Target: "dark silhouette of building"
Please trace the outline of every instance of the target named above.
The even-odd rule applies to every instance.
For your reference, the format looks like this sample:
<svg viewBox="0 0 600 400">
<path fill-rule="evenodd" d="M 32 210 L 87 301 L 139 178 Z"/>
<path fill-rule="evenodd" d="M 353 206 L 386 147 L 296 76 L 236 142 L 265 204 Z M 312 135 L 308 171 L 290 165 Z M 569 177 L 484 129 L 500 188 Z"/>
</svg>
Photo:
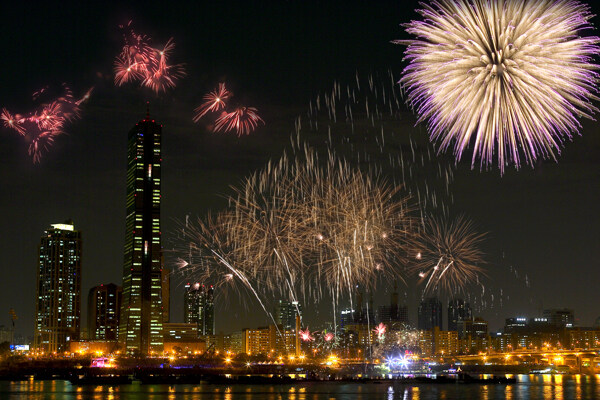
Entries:
<svg viewBox="0 0 600 400">
<path fill-rule="evenodd" d="M 170 321 L 170 270 L 164 266 L 164 257 L 161 263 L 163 265 L 163 269 L 161 275 L 161 288 L 162 292 L 161 296 L 163 311 L 163 323 L 166 323 Z"/>
<path fill-rule="evenodd" d="M 548 323 L 557 327 L 565 327 L 570 328 L 574 326 L 574 313 L 572 309 L 568 309 L 547 309 L 543 311 L 543 317 L 547 319 Z"/>
<path fill-rule="evenodd" d="M 363 298 L 364 294 L 362 290 L 358 284 L 356 287 L 356 301 L 355 308 L 352 314 L 354 324 L 375 324 L 375 311 L 373 305 L 373 300 L 372 293 L 369 297 L 369 300 L 365 303 Z"/>
<path fill-rule="evenodd" d="M 440 300 L 434 297 L 429 298 L 425 299 L 420 303 L 418 310 L 418 330 L 433 330 L 435 326 L 442 330 L 442 306 Z"/>
<path fill-rule="evenodd" d="M 120 314 L 122 294 L 122 288 L 116 284 L 110 283 L 111 284 L 97 286 L 90 289 L 88 297 L 88 334 L 90 340 L 109 340 L 113 341 L 118 339 L 119 316 Z"/>
<path fill-rule="evenodd" d="M 130 131 L 128 137 L 126 211 L 126 227 L 124 257 L 122 304 L 119 331 L 119 342 L 126 352 L 144 356 L 154 353 L 163 353 L 163 321 L 164 317 L 163 298 L 163 260 L 161 242 L 160 207 L 161 203 L 161 125 L 150 119 L 148 112 L 146 118 L 135 125 Z"/>
<path fill-rule="evenodd" d="M 456 298 L 449 301 L 448 306 L 447 320 L 448 324 L 448 331 L 458 331 L 458 322 L 472 319 L 472 313 L 471 308 L 469 303 L 460 298 Z"/>
<path fill-rule="evenodd" d="M 215 335 L 214 298 L 214 287 L 202 285 L 198 283 L 191 284 L 189 283 L 185 285 L 184 304 L 184 322 L 189 324 L 194 322 L 197 326 L 197 331 L 199 335 Z"/>
<path fill-rule="evenodd" d="M 379 322 L 386 324 L 408 324 L 408 310 L 406 305 L 399 306 L 398 301 L 397 282 L 394 285 L 394 290 L 390 297 L 390 305 L 388 306 L 384 305 L 379 307 L 378 312 L 378 318 Z"/>
<path fill-rule="evenodd" d="M 40 351 L 51 353 L 68 351 L 69 341 L 78 340 L 80 335 L 81 293 L 81 255 L 82 245 L 81 232 L 75 230 L 72 221 L 67 221 L 63 224 L 53 224 L 42 236 L 39 248 L 37 267 L 36 302 L 36 316 L 34 334 L 34 347 Z"/>
<path fill-rule="evenodd" d="M 477 338 L 486 338 L 488 334 L 488 322 L 478 317 L 473 319 L 471 318 L 459 321 L 457 324 L 458 338 L 463 339 L 469 336 L 474 339 Z"/>
<path fill-rule="evenodd" d="M 296 301 L 292 302 L 283 300 L 279 300 L 275 307 L 275 320 L 277 324 L 282 326 L 286 330 L 290 330 L 295 329 L 296 321 L 296 316 L 298 312 L 301 317 L 302 313 L 301 305 Z"/>
</svg>

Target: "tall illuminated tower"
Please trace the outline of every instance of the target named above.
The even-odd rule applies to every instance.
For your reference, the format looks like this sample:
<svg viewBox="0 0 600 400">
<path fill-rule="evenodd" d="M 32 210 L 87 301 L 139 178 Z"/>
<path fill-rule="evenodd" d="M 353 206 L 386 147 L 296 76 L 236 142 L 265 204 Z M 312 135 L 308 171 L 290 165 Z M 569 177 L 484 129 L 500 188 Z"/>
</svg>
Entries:
<svg viewBox="0 0 600 400">
<path fill-rule="evenodd" d="M 161 187 L 161 125 L 151 120 L 148 111 L 145 119 L 137 123 L 130 131 L 128 137 L 125 252 L 124 261 L 122 303 L 118 337 L 122 348 L 128 353 L 144 356 L 163 352 L 163 303 L 162 276 L 163 264 L 160 221 Z"/>
<path fill-rule="evenodd" d="M 54 224 L 42 235 L 39 251 L 37 267 L 36 306 L 36 315 L 34 335 L 34 346 L 37 350 L 49 353 L 69 351 L 69 341 L 79 339 L 80 332 L 81 296 L 81 250 L 82 246 L 81 233 L 75 229 L 72 220 L 62 224 Z"/>
</svg>

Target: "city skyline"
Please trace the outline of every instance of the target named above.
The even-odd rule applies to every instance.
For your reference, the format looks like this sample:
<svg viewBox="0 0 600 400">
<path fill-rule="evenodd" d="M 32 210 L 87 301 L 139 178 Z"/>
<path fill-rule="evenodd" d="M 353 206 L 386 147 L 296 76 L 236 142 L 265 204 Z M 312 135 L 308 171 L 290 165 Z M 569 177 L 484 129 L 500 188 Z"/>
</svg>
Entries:
<svg viewBox="0 0 600 400">
<path fill-rule="evenodd" d="M 14 83 L 4 79 L 0 92 L 8 107 L 26 103 L 31 90 L 52 81 L 72 80 L 80 87 L 93 83 L 97 87 L 78 120 L 36 167 L 30 164 L 18 142 L 4 130 L 0 185 L 11 195 L 3 196 L 0 206 L 11 211 L 0 224 L 7 237 L 0 250 L 7 255 L 0 269 L 2 281 L 15 283 L 0 296 L 0 325 L 10 325 L 8 310 L 14 307 L 19 315 L 16 332 L 26 334 L 33 327 L 36 251 L 39 234 L 51 223 L 72 217 L 85 236 L 85 251 L 82 258 L 82 293 L 103 282 L 121 282 L 124 227 L 126 131 L 143 116 L 146 102 L 150 100 L 151 114 L 165 125 L 162 212 L 166 265 L 175 266 L 168 252 L 179 221 L 223 208 L 228 187 L 280 155 L 294 130 L 296 116 L 305 114 L 318 94 L 329 91 L 334 81 L 351 83 L 356 73 L 365 78 L 370 72 L 392 69 L 396 77 L 403 66 L 402 49 L 388 42 L 404 35 L 399 24 L 418 16 L 389 1 L 377 7 L 357 4 L 324 6 L 327 10 L 308 5 L 280 5 L 268 10 L 245 6 L 217 23 L 204 15 L 219 15 L 213 6 L 199 6 L 207 27 L 197 28 L 175 9 L 168 9 L 164 17 L 154 3 L 143 10 L 120 8 L 94 8 L 80 19 L 98 29 L 80 39 L 50 41 L 45 58 L 55 60 L 46 71 L 41 68 L 49 63 L 34 59 L 20 72 L 19 55 L 47 30 L 59 38 L 70 38 L 70 32 L 83 30 L 76 22 L 60 19 L 41 29 L 35 21 L 53 20 L 53 10 L 33 11 L 31 21 L 18 28 L 11 20 L 2 30 L 21 32 L 23 45 L 8 43 L 9 34 L 3 35 L 10 56 L 3 67 L 3 76 L 15 76 Z M 480 172 L 460 163 L 451 186 L 455 213 L 467 213 L 489 237 L 485 245 L 488 277 L 484 277 L 485 295 L 477 284 L 470 289 L 472 307 L 497 329 L 509 315 L 539 316 L 544 308 L 574 308 L 580 325 L 590 326 L 599 314 L 594 282 L 598 281 L 599 237 L 594 227 L 600 222 L 599 205 L 600 147 L 597 123 L 583 121 L 583 133 L 565 146 L 558 163 L 540 162 L 535 169 L 508 170 L 502 179 L 496 170 Z M 131 18 L 151 28 L 156 41 L 163 42 L 175 35 L 179 58 L 187 62 L 188 76 L 182 85 L 162 95 L 131 87 L 114 88 L 110 78 L 111 66 L 102 60 L 118 46 L 116 24 Z M 266 124 L 246 138 L 215 134 L 192 122 L 193 105 L 222 79 L 230 80 L 237 96 L 250 99 L 257 105 Z M 241 302 L 229 298 L 216 312 L 217 316 L 229 309 L 230 321 L 217 320 L 217 331 L 264 324 L 266 316 L 249 320 Z M 418 155 L 429 152 L 424 126 L 413 127 L 415 119 L 407 107 L 389 129 L 405 131 L 419 144 Z M 201 55 L 193 52 L 195 41 L 216 28 L 234 32 L 222 42 L 203 46 Z M 412 281 L 398 290 L 414 322 L 420 293 Z M 181 320 L 183 284 L 188 278 L 172 275 L 173 321 Z M 334 23 L 321 35 L 316 34 L 328 21 L 325 10 L 353 22 L 357 32 Z M 289 44 L 282 38 L 268 46 L 262 43 L 283 28 L 297 52 L 285 52 Z M 304 308 L 307 319 L 328 320 L 328 308 Z M 385 304 L 393 287 L 389 284 L 377 294 L 375 304 Z M 408 140 L 402 149 L 387 142 L 388 151 L 409 156 Z M 235 32 L 243 44 L 235 55 L 225 49 L 234 42 Z M 296 26 L 286 13 L 305 16 Z M 441 154 L 438 159 L 451 166 L 454 162 Z M 249 38 L 239 24 L 253 31 Z M 324 62 L 310 65 L 319 56 Z M 237 66 L 237 56 L 246 61 Z M 368 38 L 358 43 L 358 35 Z M 311 58 L 302 58 L 310 50 Z M 252 300 L 244 298 L 253 309 Z"/>
</svg>

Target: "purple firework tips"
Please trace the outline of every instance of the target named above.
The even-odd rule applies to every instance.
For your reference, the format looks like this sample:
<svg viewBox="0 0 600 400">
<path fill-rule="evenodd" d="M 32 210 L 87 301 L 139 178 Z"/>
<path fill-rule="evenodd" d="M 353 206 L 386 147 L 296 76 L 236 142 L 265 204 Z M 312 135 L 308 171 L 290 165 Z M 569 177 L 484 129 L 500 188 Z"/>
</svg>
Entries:
<svg viewBox="0 0 600 400">
<path fill-rule="evenodd" d="M 598 110 L 590 101 L 598 100 L 597 69 L 593 57 L 600 53 L 599 37 L 582 35 L 593 26 L 589 21 L 592 16 L 587 5 L 571 0 L 439 0 L 418 10 L 424 20 L 407 23 L 406 30 L 417 39 L 394 42 L 406 45 L 405 57 L 410 63 L 404 70 L 400 83 L 408 94 L 408 102 L 418 114 L 418 122 L 427 121 L 431 140 L 437 143 L 442 151 L 451 147 L 458 161 L 466 149 L 473 145 L 472 167 L 479 157 L 480 168 L 489 167 L 496 156 L 501 175 L 507 165 L 514 164 L 517 169 L 523 161 L 531 166 L 537 158 L 555 158 L 564 140 L 580 130 L 579 117 L 591 118 Z"/>
</svg>

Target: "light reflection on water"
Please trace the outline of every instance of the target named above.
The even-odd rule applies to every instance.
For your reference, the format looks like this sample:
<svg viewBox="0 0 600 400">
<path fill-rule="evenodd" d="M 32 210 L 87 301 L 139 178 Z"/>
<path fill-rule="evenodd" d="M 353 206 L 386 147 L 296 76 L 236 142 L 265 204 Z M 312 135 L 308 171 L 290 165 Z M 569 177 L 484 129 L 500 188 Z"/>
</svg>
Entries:
<svg viewBox="0 0 600 400">
<path fill-rule="evenodd" d="M 135 383 L 129 385 L 103 386 L 75 386 L 66 381 L 42 381 L 0 382 L 0 399 L 15 400 L 21 399 L 42 400 L 123 400 L 127 399 L 138 400 L 307 400 L 369 400 L 373 399 L 390 400 L 427 400 L 432 399 L 459 400 L 479 399 L 486 400 L 505 399 L 510 400 L 525 399 L 529 400 L 548 399 L 600 399 L 600 375 L 516 375 L 517 383 L 512 385 L 450 384 L 422 384 L 414 385 L 395 382 L 367 383 L 345 383 L 323 382 L 304 383 L 293 385 L 218 385 L 207 384 L 193 385 L 143 385 Z"/>
</svg>

